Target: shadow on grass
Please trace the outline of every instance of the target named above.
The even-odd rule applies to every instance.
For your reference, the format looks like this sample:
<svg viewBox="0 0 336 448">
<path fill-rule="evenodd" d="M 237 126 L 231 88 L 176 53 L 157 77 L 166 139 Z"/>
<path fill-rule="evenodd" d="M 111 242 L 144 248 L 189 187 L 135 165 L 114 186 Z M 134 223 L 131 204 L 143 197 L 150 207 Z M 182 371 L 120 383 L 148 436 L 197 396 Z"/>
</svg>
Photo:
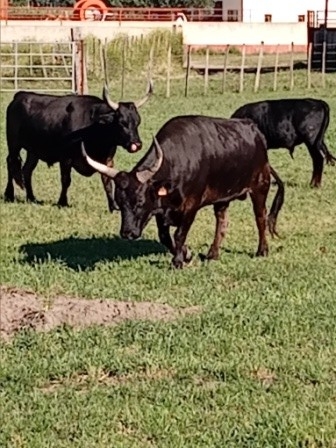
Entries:
<svg viewBox="0 0 336 448">
<path fill-rule="evenodd" d="M 47 263 L 50 261 L 57 261 L 62 262 L 68 267 L 77 271 L 84 270 L 93 269 L 96 263 L 103 261 L 111 261 L 135 259 L 152 254 L 166 253 L 165 247 L 153 240 L 126 241 L 116 236 L 111 238 L 80 238 L 72 237 L 62 240 L 39 244 L 35 243 L 28 243 L 20 247 L 20 252 L 24 257 L 22 262 L 30 264 L 43 263 Z"/>
</svg>

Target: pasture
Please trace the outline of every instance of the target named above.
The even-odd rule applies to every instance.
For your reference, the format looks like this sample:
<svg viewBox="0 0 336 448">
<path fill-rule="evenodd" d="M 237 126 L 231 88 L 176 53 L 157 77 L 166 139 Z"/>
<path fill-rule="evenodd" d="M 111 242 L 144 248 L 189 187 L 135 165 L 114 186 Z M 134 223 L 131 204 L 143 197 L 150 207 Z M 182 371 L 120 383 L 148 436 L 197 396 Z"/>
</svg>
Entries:
<svg viewBox="0 0 336 448">
<path fill-rule="evenodd" d="M 1 271 L 2 297 L 15 309 L 15 301 L 24 297 L 27 312 L 36 295 L 42 298 L 43 309 L 21 322 L 22 330 L 9 339 L 0 341 L 1 361 L 0 387 L 1 415 L 0 447 L 44 447 L 119 448 L 142 447 L 179 448 L 336 447 L 336 219 L 336 168 L 326 166 L 321 190 L 309 188 L 312 168 L 307 148 L 296 148 L 293 161 L 286 150 L 269 151 L 271 163 L 285 182 L 285 204 L 279 216 L 278 227 L 281 239 L 269 239 L 270 253 L 268 258 L 258 259 L 253 256 L 257 247 L 257 234 L 250 200 L 234 202 L 230 207 L 228 233 L 218 262 L 203 263 L 197 255 L 207 251 L 213 237 L 215 224 L 212 208 L 206 208 L 198 214 L 187 241 L 194 255 L 191 265 L 179 272 L 170 267 L 171 257 L 158 242 L 155 223 L 151 222 L 138 242 L 122 241 L 119 236 L 119 214 L 109 214 L 100 178 L 97 174 L 88 179 L 73 173 L 69 195 L 70 209 L 55 208 L 60 190 L 59 169 L 40 163 L 33 176 L 33 188 L 42 205 L 24 203 L 24 192 L 16 188 L 17 201 L 12 204 L 1 202 Z M 211 78 L 207 96 L 202 96 L 203 82 L 196 77 L 191 81 L 188 99 L 183 98 L 183 79 L 175 79 L 170 99 L 165 98 L 165 80 L 156 79 L 154 97 L 141 109 L 142 123 L 140 131 L 145 146 L 141 153 L 132 156 L 119 147 L 115 160 L 117 168 L 129 168 L 143 155 L 155 132 L 173 115 L 195 113 L 227 117 L 240 105 L 256 99 L 307 96 L 325 99 L 331 107 L 331 121 L 327 134 L 327 145 L 336 154 L 336 97 L 333 89 L 305 91 L 305 74 L 301 73 L 292 92 L 280 86 L 275 94 L 262 80 L 263 89 L 255 95 L 249 89 L 238 95 L 229 85 L 224 95 L 220 94 L 221 77 Z M 166 308 L 137 314 L 146 319 L 116 320 L 117 325 L 94 325 L 79 329 L 63 324 L 45 333 L 33 330 L 50 310 L 55 297 L 132 301 L 142 306 L 166 304 Z M 6 183 L 5 109 L 12 95 L 1 96 L 1 194 Z M 130 78 L 125 86 L 125 97 L 140 96 L 145 83 L 132 82 Z M 87 308 L 83 307 L 76 326 L 87 321 Z M 101 86 L 92 82 L 90 92 L 100 94 Z M 118 97 L 118 87 L 112 83 L 111 96 Z M 273 187 L 268 202 L 275 196 Z"/>
</svg>

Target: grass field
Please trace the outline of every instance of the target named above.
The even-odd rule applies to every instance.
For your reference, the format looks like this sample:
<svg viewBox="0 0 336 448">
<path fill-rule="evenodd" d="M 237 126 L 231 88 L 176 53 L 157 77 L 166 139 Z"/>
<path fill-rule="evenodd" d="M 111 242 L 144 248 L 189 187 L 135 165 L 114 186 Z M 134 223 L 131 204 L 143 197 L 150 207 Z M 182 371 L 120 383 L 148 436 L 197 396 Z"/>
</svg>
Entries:
<svg viewBox="0 0 336 448">
<path fill-rule="evenodd" d="M 150 223 L 140 242 L 126 242 L 119 238 L 119 214 L 109 214 L 99 175 L 87 179 L 74 173 L 69 193 L 71 208 L 59 209 L 55 206 L 60 190 L 58 166 L 49 169 L 42 162 L 34 173 L 33 184 L 37 198 L 44 201 L 44 205 L 25 204 L 23 191 L 15 190 L 19 200 L 13 204 L 1 203 L 1 284 L 35 292 L 48 300 L 59 295 L 164 303 L 176 308 L 198 306 L 196 313 L 170 321 L 128 321 L 112 327 L 98 326 L 75 331 L 67 326 L 43 334 L 27 330 L 16 335 L 9 343 L 0 342 L 1 447 L 162 448 L 235 448 L 336 447 L 336 169 L 326 166 L 321 190 L 312 190 L 309 186 L 312 168 L 307 149 L 299 147 L 291 160 L 286 150 L 270 152 L 270 160 L 286 184 L 285 203 L 277 224 L 281 239 L 270 240 L 270 255 L 266 260 L 252 257 L 257 247 L 257 235 L 250 201 L 232 203 L 229 217 L 229 231 L 218 262 L 203 264 L 196 255 L 206 252 L 213 236 L 215 222 L 211 208 L 201 210 L 187 240 L 195 256 L 193 263 L 180 272 L 170 268 L 171 257 L 158 243 L 154 223 Z M 305 91 L 303 79 L 292 93 L 281 87 L 276 94 L 264 88 L 259 94 L 227 92 L 219 95 L 220 77 L 211 79 L 208 95 L 202 96 L 202 81 L 193 78 L 188 99 L 182 98 L 183 82 L 175 80 L 171 98 L 164 99 L 165 81 L 156 82 L 156 95 L 142 110 L 141 134 L 146 149 L 153 135 L 168 118 L 177 114 L 198 113 L 228 117 L 240 104 L 257 99 L 304 96 L 327 99 L 331 108 L 331 122 L 327 135 L 327 142 L 332 152 L 336 154 L 336 95 L 333 89 Z M 6 183 L 5 109 L 11 96 L 1 96 L 1 193 Z M 116 159 L 118 168 L 129 168 L 144 153 L 133 156 L 119 148 Z M 127 96 L 139 95 L 143 86 L 127 83 Z M 328 83 L 335 82 L 331 74 Z"/>
</svg>

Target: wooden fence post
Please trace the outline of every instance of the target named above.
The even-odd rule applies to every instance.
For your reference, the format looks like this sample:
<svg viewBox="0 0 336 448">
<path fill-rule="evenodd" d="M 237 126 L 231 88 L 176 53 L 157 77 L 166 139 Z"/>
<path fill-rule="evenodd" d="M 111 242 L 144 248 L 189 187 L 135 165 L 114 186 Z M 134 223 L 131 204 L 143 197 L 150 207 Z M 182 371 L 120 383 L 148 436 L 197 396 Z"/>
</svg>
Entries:
<svg viewBox="0 0 336 448">
<path fill-rule="evenodd" d="M 206 47 L 205 62 L 204 80 L 204 94 L 208 93 L 207 92 L 208 87 L 209 71 L 209 48 L 208 46 Z"/>
<path fill-rule="evenodd" d="M 263 47 L 264 43 L 262 40 L 260 47 L 259 53 L 258 62 L 257 68 L 255 81 L 254 92 L 257 92 L 259 88 L 260 82 L 260 77 L 262 64 L 263 54 Z"/>
<path fill-rule="evenodd" d="M 168 43 L 167 58 L 167 72 L 166 83 L 166 97 L 169 98 L 170 96 L 170 85 L 171 67 L 171 62 L 172 50 L 171 41 L 170 39 Z"/>
<path fill-rule="evenodd" d="M 126 60 L 126 55 L 128 40 L 128 36 L 125 36 L 123 40 L 122 47 L 122 61 L 121 80 L 121 99 L 123 99 L 124 95 L 125 80 Z"/>
<path fill-rule="evenodd" d="M 326 86 L 325 71 L 326 73 L 326 64 L 327 44 L 325 38 L 324 38 L 322 50 L 322 87 L 325 88 Z"/>
<path fill-rule="evenodd" d="M 229 53 L 230 45 L 227 45 L 226 50 L 224 56 L 223 76 L 222 79 L 222 93 L 224 93 L 225 89 L 226 80 L 227 70 L 227 66 Z"/>
<path fill-rule="evenodd" d="M 294 42 L 292 42 L 291 45 L 291 50 L 290 67 L 290 90 L 293 90 L 294 88 Z"/>
<path fill-rule="evenodd" d="M 87 85 L 86 70 L 85 61 L 84 42 L 81 36 L 81 28 L 71 28 L 71 39 L 74 43 L 75 49 L 74 53 L 75 61 L 74 65 L 75 87 L 75 93 L 82 95 L 87 93 Z"/>
<path fill-rule="evenodd" d="M 191 47 L 192 46 L 188 45 L 187 50 L 187 65 L 185 83 L 185 97 L 189 96 L 188 95 L 189 83 L 190 70 L 191 60 Z"/>
<path fill-rule="evenodd" d="M 279 44 L 277 45 L 275 61 L 274 71 L 274 75 L 273 90 L 276 91 L 277 89 L 277 76 L 278 72 L 279 54 Z"/>
<path fill-rule="evenodd" d="M 243 44 L 242 53 L 241 65 L 240 74 L 240 80 L 239 93 L 243 92 L 244 86 L 244 74 L 245 62 L 246 48 L 245 44 Z"/>
<path fill-rule="evenodd" d="M 148 79 L 152 79 L 153 65 L 154 52 L 155 46 L 155 40 L 153 40 L 150 49 L 149 55 L 148 70 Z"/>
<path fill-rule="evenodd" d="M 311 74 L 312 56 L 312 44 L 310 41 L 308 49 L 308 57 L 307 74 L 307 88 L 310 89 L 311 87 Z"/>
<path fill-rule="evenodd" d="M 17 90 L 18 90 L 18 42 L 15 42 L 14 45 L 14 89 Z"/>
</svg>

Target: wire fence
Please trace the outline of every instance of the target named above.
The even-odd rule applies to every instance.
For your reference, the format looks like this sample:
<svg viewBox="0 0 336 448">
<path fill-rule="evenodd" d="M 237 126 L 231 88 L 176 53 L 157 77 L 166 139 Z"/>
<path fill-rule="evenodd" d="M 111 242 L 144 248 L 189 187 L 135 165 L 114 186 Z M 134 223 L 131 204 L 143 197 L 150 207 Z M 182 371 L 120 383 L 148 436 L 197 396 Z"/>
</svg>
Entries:
<svg viewBox="0 0 336 448">
<path fill-rule="evenodd" d="M 244 46 L 238 47 L 226 45 L 219 47 L 197 47 L 183 45 L 181 33 L 161 30 L 145 36 L 135 37 L 122 34 L 110 41 L 87 36 L 79 47 L 82 54 L 85 91 L 89 93 L 95 85 L 105 82 L 117 90 L 121 99 L 126 97 L 131 84 L 147 78 L 160 82 L 163 87 L 161 94 L 167 97 L 175 95 L 206 94 L 211 92 L 224 93 L 228 91 L 242 92 L 266 90 L 270 91 L 293 90 L 297 88 L 334 88 L 336 84 L 335 74 L 328 74 L 328 67 L 336 71 L 336 52 L 325 43 L 317 44 L 309 46 L 307 53 L 300 52 L 294 42 L 288 44 L 289 51 L 282 53 L 279 45 L 268 55 L 263 41 L 251 55 L 248 47 Z M 1 43 L 1 91 L 23 89 L 65 91 L 74 91 L 74 62 L 76 50 L 72 44 L 45 44 L 44 43 Z M 197 84 L 198 88 L 195 92 L 192 86 Z"/>
</svg>

